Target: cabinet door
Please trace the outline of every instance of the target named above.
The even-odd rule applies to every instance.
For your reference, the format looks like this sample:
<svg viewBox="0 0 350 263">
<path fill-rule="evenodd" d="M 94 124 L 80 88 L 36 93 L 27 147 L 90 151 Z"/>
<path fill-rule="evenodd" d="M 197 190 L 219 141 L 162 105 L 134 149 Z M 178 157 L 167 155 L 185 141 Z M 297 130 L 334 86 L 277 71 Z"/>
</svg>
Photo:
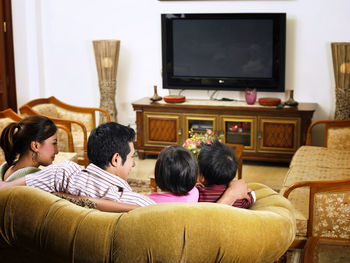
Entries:
<svg viewBox="0 0 350 263">
<path fill-rule="evenodd" d="M 263 117 L 259 117 L 259 130 L 258 135 L 259 143 L 258 152 L 276 152 L 281 153 L 285 152 L 288 153 L 295 152 L 299 146 L 299 139 L 298 137 L 300 133 L 300 118 L 283 118 Z"/>
<path fill-rule="evenodd" d="M 213 115 L 193 115 L 185 114 L 184 117 L 185 126 L 184 124 L 185 131 L 184 132 L 185 139 L 189 137 L 189 132 L 192 128 L 193 132 L 200 133 L 206 133 L 207 129 L 211 129 L 214 133 L 218 134 L 217 127 L 217 116 Z"/>
<path fill-rule="evenodd" d="M 224 144 L 241 144 L 245 146 L 245 151 L 255 151 L 256 147 L 255 139 L 256 129 L 256 117 L 238 116 L 233 117 L 227 116 L 222 116 L 222 124 L 224 135 Z"/>
<path fill-rule="evenodd" d="M 162 114 L 156 113 L 144 112 L 144 118 L 145 135 L 144 133 L 145 139 L 145 145 L 151 146 L 162 146 L 180 144 L 181 139 L 179 134 L 181 134 L 180 129 L 180 123 L 181 115 L 177 114 Z"/>
</svg>

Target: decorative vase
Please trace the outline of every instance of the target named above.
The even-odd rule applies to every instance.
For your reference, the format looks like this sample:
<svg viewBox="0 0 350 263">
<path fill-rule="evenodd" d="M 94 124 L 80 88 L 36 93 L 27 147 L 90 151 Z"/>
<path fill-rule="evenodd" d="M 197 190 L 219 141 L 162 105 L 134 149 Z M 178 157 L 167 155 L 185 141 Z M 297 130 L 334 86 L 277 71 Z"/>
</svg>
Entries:
<svg viewBox="0 0 350 263">
<path fill-rule="evenodd" d="M 290 106 L 297 106 L 298 104 L 298 102 L 294 100 L 294 92 L 295 91 L 291 90 L 289 92 L 289 99 L 285 102 L 284 103 L 285 105 Z"/>
<path fill-rule="evenodd" d="M 251 89 L 247 88 L 245 91 L 245 99 L 247 103 L 247 104 L 251 105 L 255 104 L 257 95 L 257 93 L 256 89 Z"/>
<path fill-rule="evenodd" d="M 120 40 L 94 40 L 93 45 L 97 70 L 99 80 L 100 98 L 100 108 L 104 109 L 109 113 L 111 121 L 117 122 L 116 95 L 116 80 L 118 63 L 120 46 Z M 107 121 L 104 115 L 100 113 L 99 123 L 103 123 Z"/>
<path fill-rule="evenodd" d="M 157 86 L 156 85 L 152 86 L 154 87 L 154 93 L 153 97 L 149 98 L 153 101 L 158 101 L 162 99 L 162 97 L 157 94 Z"/>
</svg>

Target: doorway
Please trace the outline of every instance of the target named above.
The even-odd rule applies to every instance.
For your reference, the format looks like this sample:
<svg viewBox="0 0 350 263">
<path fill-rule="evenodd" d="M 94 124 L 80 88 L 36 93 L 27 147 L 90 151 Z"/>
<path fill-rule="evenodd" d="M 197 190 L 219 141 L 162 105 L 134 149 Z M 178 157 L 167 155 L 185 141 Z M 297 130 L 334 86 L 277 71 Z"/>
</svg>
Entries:
<svg viewBox="0 0 350 263">
<path fill-rule="evenodd" d="M 1 21 L 0 28 L 0 110 L 11 108 L 17 113 L 17 103 L 16 94 L 15 77 L 14 54 L 13 42 L 12 19 L 11 4 L 11 0 L 0 0 L 0 17 Z"/>
</svg>

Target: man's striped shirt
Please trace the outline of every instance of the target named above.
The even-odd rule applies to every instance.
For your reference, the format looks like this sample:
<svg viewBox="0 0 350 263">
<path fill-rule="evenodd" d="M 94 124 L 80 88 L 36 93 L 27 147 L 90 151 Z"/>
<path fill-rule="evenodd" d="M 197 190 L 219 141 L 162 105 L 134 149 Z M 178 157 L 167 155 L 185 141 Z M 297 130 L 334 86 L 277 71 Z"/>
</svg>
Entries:
<svg viewBox="0 0 350 263">
<path fill-rule="evenodd" d="M 125 180 L 102 169 L 93 164 L 89 164 L 85 169 L 76 163 L 69 161 L 64 161 L 63 163 L 48 166 L 40 171 L 26 176 L 26 185 L 34 187 L 49 192 L 61 192 L 80 196 L 84 196 L 102 198 L 124 203 L 142 206 L 145 206 L 156 203 L 148 197 L 132 191 L 131 187 Z"/>
</svg>

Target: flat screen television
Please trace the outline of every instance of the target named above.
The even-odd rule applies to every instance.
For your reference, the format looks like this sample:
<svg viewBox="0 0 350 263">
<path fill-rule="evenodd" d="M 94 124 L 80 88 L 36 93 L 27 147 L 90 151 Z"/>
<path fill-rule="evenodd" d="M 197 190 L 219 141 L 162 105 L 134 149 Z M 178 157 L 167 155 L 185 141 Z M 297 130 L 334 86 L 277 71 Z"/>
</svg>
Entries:
<svg viewBox="0 0 350 263">
<path fill-rule="evenodd" d="M 163 88 L 168 89 L 222 90 L 244 90 L 248 88 L 255 88 L 259 91 L 284 92 L 285 86 L 285 59 L 286 13 L 213 13 L 211 14 L 161 14 L 162 42 L 162 68 Z"/>
</svg>

